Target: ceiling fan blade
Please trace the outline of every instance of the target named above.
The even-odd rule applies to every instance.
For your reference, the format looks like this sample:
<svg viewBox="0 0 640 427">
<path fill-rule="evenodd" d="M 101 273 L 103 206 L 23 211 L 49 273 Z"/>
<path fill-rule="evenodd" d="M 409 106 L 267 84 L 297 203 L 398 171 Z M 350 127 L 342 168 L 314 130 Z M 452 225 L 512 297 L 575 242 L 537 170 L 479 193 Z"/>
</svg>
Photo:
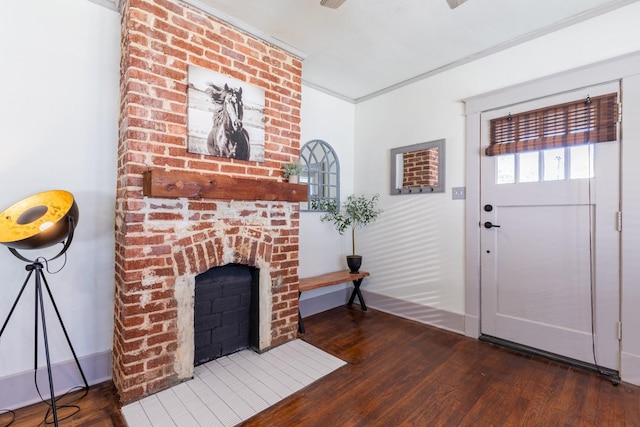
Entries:
<svg viewBox="0 0 640 427">
<path fill-rule="evenodd" d="M 453 9 L 457 7 L 466 1 L 467 0 L 446 0 L 451 9 Z"/>
<path fill-rule="evenodd" d="M 336 9 L 341 6 L 344 2 L 346 0 L 321 0 L 320 4 L 323 6 L 331 8 Z"/>
</svg>

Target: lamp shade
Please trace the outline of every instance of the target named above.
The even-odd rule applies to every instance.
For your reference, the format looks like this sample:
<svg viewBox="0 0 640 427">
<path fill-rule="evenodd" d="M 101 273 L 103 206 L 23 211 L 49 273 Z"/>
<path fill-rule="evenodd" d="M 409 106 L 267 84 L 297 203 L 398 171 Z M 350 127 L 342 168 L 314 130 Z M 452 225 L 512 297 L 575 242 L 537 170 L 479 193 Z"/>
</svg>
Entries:
<svg viewBox="0 0 640 427">
<path fill-rule="evenodd" d="M 14 249 L 37 249 L 51 246 L 62 241 L 69 235 L 70 227 L 75 227 L 78 221 L 79 210 L 72 194 L 63 190 L 52 190 L 33 195 L 13 205 L 0 213 L 0 243 Z"/>
</svg>

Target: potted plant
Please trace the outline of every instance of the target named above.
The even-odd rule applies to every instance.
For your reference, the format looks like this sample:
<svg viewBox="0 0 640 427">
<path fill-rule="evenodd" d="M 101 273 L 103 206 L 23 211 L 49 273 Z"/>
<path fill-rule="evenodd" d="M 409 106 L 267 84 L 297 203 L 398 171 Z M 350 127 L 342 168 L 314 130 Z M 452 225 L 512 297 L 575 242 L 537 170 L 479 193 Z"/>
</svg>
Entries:
<svg viewBox="0 0 640 427">
<path fill-rule="evenodd" d="M 352 254 L 347 256 L 347 263 L 351 273 L 358 273 L 362 260 L 362 255 L 356 255 L 355 242 L 355 230 L 375 221 L 382 211 L 376 207 L 379 198 L 379 193 L 369 197 L 363 195 L 359 196 L 353 195 L 348 196 L 347 200 L 342 205 L 341 210 L 334 199 L 316 199 L 312 200 L 312 209 L 326 211 L 324 215 L 320 217 L 321 221 L 328 221 L 333 223 L 336 229 L 341 235 L 349 228 L 351 229 L 352 250 Z"/>
<path fill-rule="evenodd" d="M 293 161 L 288 163 L 283 164 L 284 176 L 288 179 L 290 183 L 298 183 L 299 179 L 299 175 L 304 171 L 304 166 L 298 161 Z"/>
</svg>

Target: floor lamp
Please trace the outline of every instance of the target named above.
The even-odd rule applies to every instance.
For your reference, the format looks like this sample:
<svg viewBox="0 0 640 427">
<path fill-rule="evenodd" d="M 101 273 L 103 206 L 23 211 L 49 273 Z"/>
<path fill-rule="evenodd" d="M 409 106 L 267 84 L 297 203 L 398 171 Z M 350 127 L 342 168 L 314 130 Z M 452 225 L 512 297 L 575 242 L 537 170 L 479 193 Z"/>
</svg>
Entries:
<svg viewBox="0 0 640 427">
<path fill-rule="evenodd" d="M 49 351 L 43 289 L 46 290 L 84 383 L 85 391 L 89 387 L 50 289 L 43 271 L 43 264 L 64 255 L 72 241 L 79 214 L 77 205 L 72 194 L 63 190 L 52 190 L 31 196 L 13 205 L 0 213 L 0 243 L 8 247 L 12 254 L 26 263 L 27 276 L 0 330 L 1 337 L 32 276 L 35 289 L 34 315 L 35 319 L 34 342 L 34 370 L 38 370 L 38 327 L 41 326 L 45 352 L 51 400 L 51 407 L 54 424 L 58 427 L 58 418 Z M 49 259 L 38 257 L 32 260 L 22 255 L 18 250 L 42 249 L 60 243 L 64 245 L 58 254 Z"/>
</svg>

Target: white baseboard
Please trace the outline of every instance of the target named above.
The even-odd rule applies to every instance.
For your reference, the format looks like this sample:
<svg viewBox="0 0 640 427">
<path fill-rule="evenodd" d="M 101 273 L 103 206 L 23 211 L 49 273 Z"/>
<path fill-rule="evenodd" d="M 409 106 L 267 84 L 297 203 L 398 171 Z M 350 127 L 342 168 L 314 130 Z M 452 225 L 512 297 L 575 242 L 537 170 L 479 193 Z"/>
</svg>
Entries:
<svg viewBox="0 0 640 427">
<path fill-rule="evenodd" d="M 629 353 L 621 352 L 621 377 L 622 381 L 639 386 L 640 386 L 640 355 Z"/>
<path fill-rule="evenodd" d="M 461 334 L 465 334 L 465 317 L 464 315 L 395 298 L 379 294 L 364 290 L 361 290 L 367 306 L 387 313 L 419 322 Z"/>
<path fill-rule="evenodd" d="M 34 372 L 31 370 L 0 378 L 0 409 L 18 409 L 42 401 L 36 390 Z M 106 351 L 79 358 L 79 362 L 89 386 L 112 379 L 112 351 Z M 57 397 L 75 387 L 83 388 L 84 384 L 74 359 L 58 363 L 51 366 L 55 393 Z M 37 384 L 43 399 L 48 399 L 50 395 L 46 365 L 37 370 Z"/>
<path fill-rule="evenodd" d="M 469 337 L 477 339 L 480 335 L 480 320 L 478 316 L 469 315 L 465 315 L 465 335 Z"/>
<path fill-rule="evenodd" d="M 305 299 L 300 300 L 299 304 L 301 316 L 304 318 L 345 304 L 350 296 L 351 289 L 341 289 L 336 291 Z"/>
<path fill-rule="evenodd" d="M 465 334 L 465 316 L 463 315 L 394 298 L 370 292 L 365 290 L 361 290 L 367 306 L 383 312 L 434 326 L 454 332 Z M 315 297 L 308 298 L 300 301 L 300 311 L 303 318 L 318 313 L 343 305 L 348 301 L 352 288 L 348 288 Z M 357 297 L 354 303 L 359 304 Z"/>
</svg>

